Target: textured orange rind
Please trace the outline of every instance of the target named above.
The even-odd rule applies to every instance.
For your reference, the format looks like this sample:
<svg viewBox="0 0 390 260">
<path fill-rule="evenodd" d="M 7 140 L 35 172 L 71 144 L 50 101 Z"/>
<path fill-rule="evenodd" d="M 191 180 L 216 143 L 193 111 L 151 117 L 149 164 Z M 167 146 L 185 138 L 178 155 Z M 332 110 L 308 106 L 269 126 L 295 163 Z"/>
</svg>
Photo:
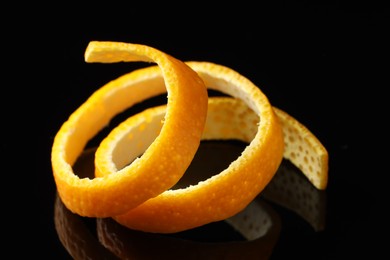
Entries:
<svg viewBox="0 0 390 260">
<path fill-rule="evenodd" d="M 220 91 L 235 98 L 227 102 L 222 99 L 215 100 L 216 105 L 209 107 L 207 127 L 203 133 L 203 139 L 241 139 L 249 144 L 238 159 L 233 162 L 222 172 L 193 186 L 177 190 L 168 190 L 122 215 L 112 217 L 129 228 L 151 232 L 170 233 L 185 230 L 230 217 L 243 209 L 260 193 L 273 177 L 283 157 L 284 146 L 282 130 L 271 105 L 266 97 L 256 85 L 235 71 L 227 67 L 208 62 L 187 62 L 187 64 L 199 74 L 208 88 Z M 112 131 L 101 143 L 96 153 L 96 165 L 101 169 L 100 174 L 115 172 L 119 167 L 129 164 L 134 158 L 134 151 L 137 147 L 135 136 L 141 137 L 139 125 L 144 125 L 142 132 L 157 133 L 163 112 L 155 118 L 156 110 L 150 109 L 129 119 Z M 146 134 L 150 140 L 154 138 Z M 146 143 L 144 147 L 150 145 Z"/>
<path fill-rule="evenodd" d="M 121 214 L 168 189 L 177 182 L 186 170 L 198 148 L 205 121 L 207 110 L 207 90 L 203 82 L 195 72 L 182 62 L 156 49 L 142 45 L 112 42 L 91 42 L 87 47 L 85 58 L 87 62 L 105 62 L 136 61 L 155 62 L 158 66 L 136 71 L 109 83 L 91 95 L 69 118 L 61 127 L 55 137 L 52 149 L 52 168 L 59 195 L 66 206 L 73 212 L 83 216 L 96 217 L 107 217 Z M 127 167 L 107 176 L 90 179 L 86 178 L 80 179 L 73 171 L 72 166 L 89 140 L 108 124 L 115 115 L 136 103 L 165 92 L 168 92 L 167 103 L 167 110 L 164 124 L 159 135 L 153 143 L 145 152 L 143 156 Z M 161 179 L 156 180 L 155 177 L 160 175 Z M 192 102 L 195 96 L 197 102 Z M 100 170 L 97 166 L 96 171 Z"/>
<path fill-rule="evenodd" d="M 249 80 L 230 68 L 208 62 L 182 62 L 149 46 L 110 42 L 91 42 L 86 51 L 86 62 L 148 61 L 158 65 L 131 72 L 110 82 L 97 91 L 78 109 L 70 117 L 57 134 L 53 145 L 52 156 L 53 171 L 59 195 L 67 208 L 80 215 L 94 217 L 112 217 L 121 224 L 130 228 L 150 232 L 169 233 L 181 231 L 228 218 L 243 210 L 268 184 L 276 172 L 284 156 L 298 166 L 317 189 L 326 189 L 328 154 L 317 138 L 305 127 L 285 112 L 272 106 L 262 91 Z M 170 189 L 186 171 L 199 145 L 201 138 L 219 140 L 237 139 L 248 143 L 242 154 L 223 171 L 195 185 L 180 189 Z M 166 92 L 168 96 L 167 106 L 151 108 L 131 117 L 115 128 L 101 143 L 97 150 L 95 160 L 95 179 L 79 178 L 72 172 L 72 165 L 80 154 L 89 140 L 108 123 L 113 116 L 138 102 Z M 208 112 L 206 86 L 232 97 L 209 99 Z"/>
<path fill-rule="evenodd" d="M 317 137 L 305 126 L 286 112 L 280 109 L 275 107 L 275 111 L 282 125 L 285 143 L 284 157 L 293 162 L 295 166 L 299 168 L 314 186 L 318 189 L 322 190 L 326 189 L 328 181 L 328 153 L 326 149 Z"/>
<path fill-rule="evenodd" d="M 231 197 L 226 195 L 220 196 L 214 192 L 214 187 L 219 185 L 219 183 L 214 186 L 205 186 L 202 182 L 197 185 L 189 187 L 185 189 L 174 190 L 170 190 L 157 197 L 152 199 L 133 210 L 123 215 L 117 216 L 113 218 L 123 225 L 133 229 L 138 229 L 151 232 L 172 232 L 173 223 L 182 223 L 182 230 L 189 228 L 189 219 L 195 218 L 200 222 L 206 209 L 213 213 L 213 217 L 217 216 L 215 209 L 221 206 L 216 205 L 230 205 L 228 201 L 238 195 L 236 194 Z M 227 97 L 209 98 L 208 114 L 204 133 L 201 140 L 239 140 L 245 142 L 249 142 L 256 136 L 258 116 L 244 103 L 241 100 Z M 124 153 L 126 147 L 130 147 L 135 140 L 127 137 L 135 135 L 132 131 L 138 128 L 132 123 L 133 119 L 129 118 L 111 132 L 103 142 L 116 142 L 117 144 L 113 150 L 98 149 L 99 158 L 112 158 L 114 164 L 118 164 L 114 151 L 117 149 L 121 151 L 120 155 L 131 160 L 131 149 Z M 160 121 L 164 114 L 165 106 L 161 106 L 148 109 L 134 116 L 144 120 L 148 119 L 148 124 L 146 124 L 144 131 L 158 133 L 158 126 Z M 277 115 L 284 114 L 279 118 L 283 123 L 284 128 L 287 128 L 298 125 L 302 125 L 296 120 L 280 109 L 273 107 Z M 285 146 L 291 147 L 292 143 L 299 142 L 301 146 L 308 147 L 311 143 L 308 139 L 302 138 L 298 140 L 293 140 L 290 138 L 284 138 Z M 300 163 L 299 157 L 288 157 L 288 152 L 283 158 L 290 160 L 297 167 Z M 304 173 L 309 180 L 314 179 L 309 176 L 317 172 L 311 171 L 307 171 L 308 168 L 303 168 Z M 324 184 L 327 177 L 327 171 L 323 168 L 321 172 L 322 183 Z M 206 194 L 202 197 L 193 190 L 195 186 L 198 190 L 203 189 Z M 318 154 L 312 153 L 310 154 L 318 160 L 324 156 L 322 153 Z M 235 175 L 237 186 L 241 185 L 241 175 Z M 230 190 L 235 184 L 226 183 L 226 189 L 230 195 Z M 214 182 L 218 182 L 218 175 L 211 178 Z M 239 192 L 244 195 L 250 187 Z M 212 194 L 220 200 L 211 200 Z M 162 230 L 162 221 L 167 224 Z M 202 220 L 208 223 L 209 219 L 206 218 Z M 194 205 L 200 205 L 194 211 Z M 289 116 L 289 120 L 286 120 L 286 116 Z M 321 145 L 317 139 L 317 145 Z M 220 219 L 226 218 L 221 215 Z M 127 162 L 119 161 L 125 164 L 129 162 Z M 209 179 L 204 181 L 212 182 Z M 190 197 L 191 192 L 194 196 Z M 122 140 L 120 143 L 118 139 Z"/>
</svg>

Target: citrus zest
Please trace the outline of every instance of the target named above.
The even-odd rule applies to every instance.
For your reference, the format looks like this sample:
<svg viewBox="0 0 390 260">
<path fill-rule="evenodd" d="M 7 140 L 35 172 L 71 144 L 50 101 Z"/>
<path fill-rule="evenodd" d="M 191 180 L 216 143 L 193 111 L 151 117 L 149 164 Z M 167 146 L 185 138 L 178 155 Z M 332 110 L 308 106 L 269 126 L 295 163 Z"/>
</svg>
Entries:
<svg viewBox="0 0 390 260">
<path fill-rule="evenodd" d="M 240 139 L 248 143 L 241 156 L 220 173 L 195 185 L 182 189 L 168 190 L 125 213 L 112 217 L 122 224 L 131 228 L 150 232 L 169 233 L 181 231 L 228 218 L 242 210 L 264 189 L 276 172 L 283 157 L 284 146 L 282 129 L 268 99 L 257 86 L 234 70 L 224 66 L 208 62 L 186 62 L 202 78 L 208 88 L 220 91 L 242 102 L 237 105 L 217 99 L 218 105 L 208 108 L 208 123 L 203 135 L 203 139 Z M 134 152 L 139 146 L 134 144 L 134 140 L 139 140 L 143 135 L 140 131 L 139 125 L 144 125 L 142 132 L 151 133 L 158 133 L 158 128 L 161 124 L 161 115 L 156 117 L 153 108 L 131 118 L 116 128 L 102 141 L 97 150 L 95 159 L 96 167 L 100 169 L 99 174 L 109 174 L 132 162 L 136 153 L 140 155 L 141 151 Z M 155 137 L 146 134 L 151 141 Z M 144 148 L 151 144 L 145 143 Z M 219 112 L 212 112 L 213 108 Z M 173 138 L 171 142 L 178 142 Z M 172 153 L 172 158 L 177 155 Z"/>
<path fill-rule="evenodd" d="M 305 126 L 282 109 L 275 107 L 273 107 L 282 125 L 285 144 L 284 157 L 292 162 L 295 166 L 299 168 L 302 172 L 316 188 L 322 190 L 326 189 L 328 180 L 328 158 L 329 156 L 327 150 L 317 137 Z"/>
<path fill-rule="evenodd" d="M 84 59 L 88 62 L 104 62 L 137 61 L 154 62 L 158 65 L 150 69 L 136 71 L 126 76 L 109 83 L 92 94 L 69 118 L 61 127 L 55 137 L 52 148 L 52 165 L 54 177 L 60 198 L 71 211 L 82 216 L 97 217 L 108 217 L 121 214 L 168 189 L 178 181 L 192 160 L 200 143 L 200 138 L 204 127 L 207 110 L 207 90 L 203 82 L 197 74 L 184 63 L 156 49 L 143 45 L 113 42 L 92 42 L 88 45 Z M 115 115 L 136 103 L 167 91 L 167 109 L 163 126 L 159 135 L 146 150 L 143 155 L 130 165 L 112 174 L 91 179 L 87 178 L 79 178 L 73 171 L 72 166 L 90 139 L 106 126 Z M 192 102 L 195 96 L 197 102 Z M 101 171 L 97 166 L 96 171 Z"/>
<path fill-rule="evenodd" d="M 169 233 L 181 231 L 228 218 L 243 210 L 270 182 L 284 157 L 297 165 L 317 189 L 326 189 L 328 155 L 326 150 L 315 136 L 294 118 L 278 108 L 272 106 L 264 93 L 248 79 L 230 68 L 209 62 L 182 62 L 156 49 L 143 45 L 112 42 L 90 42 L 85 54 L 86 61 L 107 63 L 125 61 L 138 61 L 155 62 L 157 65 L 133 71 L 109 82 L 97 91 L 69 117 L 56 135 L 52 150 L 52 165 L 58 193 L 67 208 L 78 215 L 93 217 L 111 217 L 121 224 L 130 228 L 150 232 Z M 240 156 L 221 172 L 195 185 L 180 189 L 171 189 L 183 175 L 191 162 L 200 143 L 201 138 L 219 140 L 240 139 L 248 144 Z M 111 131 L 98 147 L 95 157 L 95 178 L 78 178 L 71 168 L 89 140 L 108 123 L 113 116 L 139 102 L 166 92 L 168 97 L 167 105 L 148 109 L 127 119 Z M 208 98 L 206 87 L 225 93 L 231 97 Z"/>
<path fill-rule="evenodd" d="M 184 189 L 170 190 L 148 201 L 125 214 L 112 217 L 119 223 L 130 228 L 151 232 L 173 232 L 172 227 L 178 228 L 175 232 L 191 228 L 190 220 L 195 218 L 200 222 L 203 216 L 203 224 L 211 222 L 204 213 L 208 208 L 217 219 L 226 219 L 226 216 L 217 217 L 216 210 L 225 205 L 225 209 L 221 209 L 217 212 L 228 212 L 229 202 L 238 196 L 229 190 L 237 190 L 242 196 L 252 187 L 245 187 L 241 190 L 238 184 L 232 184 L 227 177 L 219 181 L 217 176 L 212 176 L 213 181 L 205 180 L 207 182 L 215 182 L 214 186 L 206 185 L 202 182 L 197 185 Z M 249 142 L 256 136 L 258 116 L 240 99 L 226 97 L 213 97 L 209 99 L 208 112 L 205 129 L 201 140 L 239 140 L 245 142 Z M 97 150 L 97 157 L 106 160 L 112 160 L 113 165 L 126 164 L 132 159 L 131 149 L 125 149 L 131 146 L 132 141 L 128 136 L 134 136 L 133 130 L 138 128 L 133 123 L 133 119 L 130 117 L 111 132 L 101 144 L 108 142 L 114 142 L 117 146 L 111 146 L 114 150 L 104 150 L 101 145 Z M 134 116 L 140 119 L 147 120 L 144 131 L 152 131 L 158 134 L 158 125 L 165 112 L 165 106 L 158 106 L 146 110 Z M 285 120 L 287 113 L 280 109 L 273 107 L 279 116 L 282 112 L 284 117 L 279 119 L 283 121 L 283 127 L 288 129 L 294 126 L 302 124 L 289 115 L 289 121 Z M 221 196 L 214 190 L 219 186 L 224 187 L 229 193 Z M 322 158 L 323 153 L 311 153 L 317 162 Z M 290 160 L 294 165 L 298 166 L 300 162 L 296 157 L 289 158 L 283 157 Z M 300 138 L 295 142 L 300 142 L 301 146 L 307 145 L 304 138 Z M 327 177 L 327 169 L 323 167 L 320 176 Z M 285 146 L 291 146 L 291 139 L 285 138 Z M 314 139 L 317 146 L 322 146 L 318 139 Z M 242 178 L 242 174 L 231 177 Z M 206 194 L 200 197 L 200 190 Z M 119 153 L 121 160 L 117 161 Z M 128 161 L 121 161 L 126 157 Z M 235 182 L 242 183 L 241 179 Z M 114 152 L 117 150 L 121 151 L 121 153 Z M 227 183 L 216 183 L 217 181 Z M 193 226 L 202 225 L 198 223 Z M 165 227 L 161 222 L 166 223 Z M 307 172 L 307 176 L 312 172 Z M 173 212 L 173 217 L 169 212 Z M 181 228 L 177 227 L 181 223 Z"/>
</svg>

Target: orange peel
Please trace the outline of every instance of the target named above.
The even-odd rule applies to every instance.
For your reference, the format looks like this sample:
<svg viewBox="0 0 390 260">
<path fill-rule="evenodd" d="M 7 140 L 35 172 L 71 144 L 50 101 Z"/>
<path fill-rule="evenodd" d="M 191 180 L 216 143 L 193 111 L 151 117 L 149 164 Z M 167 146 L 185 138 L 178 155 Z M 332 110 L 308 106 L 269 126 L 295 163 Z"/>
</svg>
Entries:
<svg viewBox="0 0 390 260">
<path fill-rule="evenodd" d="M 60 198 L 71 211 L 82 216 L 97 217 L 108 217 L 121 214 L 168 189 L 179 180 L 192 160 L 199 146 L 207 112 L 207 90 L 203 82 L 197 74 L 184 63 L 160 51 L 149 46 L 116 42 L 90 42 L 85 53 L 86 62 L 105 62 L 136 61 L 155 62 L 158 66 L 144 70 L 136 71 L 124 77 L 109 83 L 92 94 L 69 118 L 61 127 L 55 137 L 52 148 L 52 165 L 54 177 Z M 109 123 L 110 119 L 115 115 L 136 103 L 167 91 L 167 108 L 164 125 L 159 135 L 150 147 L 145 151 L 144 155 L 129 166 L 113 174 L 92 179 L 86 178 L 79 178 L 73 171 L 72 166 L 90 139 Z M 195 96 L 196 102 L 191 103 Z M 160 180 L 154 177 L 160 175 Z"/>
<path fill-rule="evenodd" d="M 329 156 L 327 150 L 321 142 L 308 128 L 282 109 L 275 107 L 273 107 L 282 125 L 285 145 L 284 157 L 292 162 L 295 166 L 299 168 L 302 172 L 317 189 L 322 190 L 326 189 L 328 181 L 328 162 Z"/>
<path fill-rule="evenodd" d="M 207 129 L 203 132 L 204 138 L 219 139 L 230 138 L 243 139 L 249 143 L 239 158 L 233 162 L 222 172 L 196 185 L 182 189 L 165 191 L 156 197 L 152 198 L 124 214 L 112 217 L 122 224 L 131 228 L 150 232 L 169 233 L 181 231 L 228 218 L 242 210 L 260 193 L 273 177 L 283 157 L 284 146 L 282 130 L 270 103 L 268 99 L 257 86 L 237 72 L 227 67 L 208 62 L 186 62 L 202 78 L 208 88 L 220 91 L 242 101 L 240 106 L 234 106 L 230 103 L 219 102 L 217 109 L 221 111 L 212 120 Z M 131 144 L 135 141 L 154 140 L 152 133 L 158 133 L 158 127 L 161 126 L 162 117 L 154 117 L 156 110 L 151 109 L 132 117 L 113 130 L 101 143 L 96 152 L 95 164 L 98 169 L 97 176 L 105 176 L 116 172 L 126 165 L 131 165 L 135 155 L 143 153 L 138 147 L 147 147 L 154 143 Z M 250 141 L 248 133 L 239 130 L 244 123 L 252 124 L 255 136 Z M 232 131 L 226 130 L 226 125 L 221 129 L 213 127 L 218 125 L 218 121 L 225 121 L 229 119 L 235 121 L 231 121 Z M 250 120 L 246 117 L 250 110 L 254 111 L 255 117 Z M 181 141 L 176 138 L 170 141 L 175 142 Z M 145 182 L 144 185 L 150 188 L 150 184 Z M 151 167 L 160 167 L 157 163 Z M 239 111 L 236 117 L 231 116 Z M 208 114 L 214 115 L 209 109 Z M 120 163 L 114 162 L 115 157 Z M 169 155 L 175 157 L 175 152 Z M 161 179 L 156 174 L 155 179 Z M 246 136 L 238 136 L 242 133 Z"/>
<path fill-rule="evenodd" d="M 298 166 L 314 160 L 311 165 L 299 167 L 318 189 L 325 189 L 327 182 L 327 151 L 310 131 L 287 113 L 272 106 L 264 93 L 248 79 L 228 67 L 208 62 L 182 62 L 162 52 L 147 46 L 110 42 L 91 42 L 86 51 L 87 62 L 154 61 L 158 65 L 134 71 L 111 81 L 93 94 L 79 109 L 74 112 L 57 134 L 53 145 L 52 158 L 53 171 L 59 195 L 68 209 L 83 216 L 96 217 L 111 217 L 121 224 L 130 228 L 150 232 L 169 233 L 181 231 L 228 218 L 243 210 L 266 186 L 274 176 L 284 156 Z M 201 139 L 238 139 L 248 143 L 242 154 L 223 171 L 195 185 L 180 189 L 170 189 L 183 176 L 199 145 Z M 114 115 L 140 101 L 168 91 L 168 105 L 148 109 L 124 121 L 103 140 L 95 152 L 95 179 L 80 179 L 72 172 L 72 166 L 86 144 Z M 232 96 L 221 98 L 210 98 L 207 106 L 207 87 Z M 301 149 L 304 155 L 294 156 L 293 149 Z M 291 145 L 297 139 L 298 146 Z"/>
<path fill-rule="evenodd" d="M 246 175 L 230 173 L 228 167 L 223 173 L 231 178 L 221 176 L 221 173 L 195 185 L 183 189 L 171 190 L 167 191 L 123 215 L 112 217 L 119 223 L 129 228 L 151 232 L 168 233 L 181 231 L 214 221 L 226 219 L 229 210 L 235 210 L 234 215 L 240 211 L 238 207 L 231 204 L 231 200 L 237 199 L 241 200 L 250 193 L 246 193 L 254 186 L 245 187 L 241 186 Z M 209 99 L 208 114 L 202 140 L 239 140 L 248 143 L 256 137 L 258 115 L 241 100 L 228 97 L 214 97 Z M 130 147 L 133 140 L 127 136 L 133 136 L 132 128 L 137 129 L 130 117 L 110 133 L 102 143 L 109 142 L 115 143 L 114 150 L 106 150 L 100 146 L 97 150 L 97 158 L 105 158 L 105 160 L 112 160 L 112 164 L 125 163 L 129 162 L 116 161 L 117 155 L 131 160 L 131 148 L 125 153 L 125 148 Z M 157 133 L 156 128 L 164 114 L 165 105 L 148 109 L 134 116 L 140 118 L 149 119 L 144 131 L 152 130 Z M 284 128 L 288 129 L 297 125 L 304 127 L 298 121 L 280 109 L 273 107 L 277 114 L 284 116 L 279 118 L 283 123 Z M 299 142 L 300 146 L 308 147 L 313 139 L 301 138 L 296 140 L 286 137 L 284 141 L 286 146 L 292 147 L 292 143 Z M 296 166 L 300 164 L 299 156 L 290 157 L 285 153 L 284 158 L 288 159 Z M 327 179 L 327 169 L 322 168 L 319 177 L 323 185 Z M 309 168 L 303 168 L 305 174 L 309 181 L 314 179 L 310 175 L 319 175 L 314 171 L 308 171 Z M 325 155 L 321 154 L 309 153 L 317 162 Z M 256 179 L 248 183 L 261 182 L 258 175 Z M 241 155 L 234 163 L 241 164 Z M 307 135 L 312 135 L 307 128 L 298 128 L 307 130 Z M 215 187 L 224 187 L 219 192 Z M 316 138 L 316 145 L 322 145 Z M 210 215 L 204 214 L 208 208 Z M 116 148 L 122 153 L 115 153 Z M 301 136 L 298 131 L 296 136 Z"/>
</svg>

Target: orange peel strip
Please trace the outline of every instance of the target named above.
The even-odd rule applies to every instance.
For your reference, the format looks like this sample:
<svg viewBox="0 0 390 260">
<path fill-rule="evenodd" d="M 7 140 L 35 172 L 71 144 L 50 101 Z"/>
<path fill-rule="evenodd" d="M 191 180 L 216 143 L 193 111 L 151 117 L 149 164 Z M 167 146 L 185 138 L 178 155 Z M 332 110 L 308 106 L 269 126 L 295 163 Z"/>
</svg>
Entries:
<svg viewBox="0 0 390 260">
<path fill-rule="evenodd" d="M 225 139 L 229 138 L 242 139 L 248 143 L 248 145 L 237 160 L 233 162 L 222 172 L 196 185 L 183 189 L 166 191 L 124 214 L 113 217 L 122 224 L 131 228 L 151 232 L 168 233 L 181 231 L 228 218 L 242 210 L 264 189 L 276 172 L 283 157 L 284 145 L 282 129 L 270 103 L 262 91 L 250 81 L 235 71 L 227 67 L 208 62 L 186 62 L 189 66 L 197 72 L 209 88 L 220 91 L 242 101 L 242 106 L 234 106 L 221 102 L 216 108 L 220 111 L 208 126 L 204 133 L 204 138 L 213 139 Z M 95 164 L 100 170 L 97 174 L 112 174 L 122 167 L 131 163 L 135 154 L 141 154 L 142 150 L 137 150 L 140 145 L 134 145 L 133 140 L 143 138 L 143 134 L 139 130 L 139 125 L 144 125 L 142 131 L 148 133 L 146 139 L 153 140 L 153 133 L 158 133 L 158 127 L 161 123 L 161 117 L 153 118 L 155 113 L 153 109 L 133 117 L 113 130 L 101 143 L 96 152 Z M 252 125 L 251 133 L 240 131 L 244 124 Z M 227 120 L 232 124 L 225 125 L 222 129 L 214 127 Z M 255 116 L 249 120 L 246 116 L 252 110 Z M 145 129 L 145 123 L 152 126 L 150 131 Z M 237 122 L 233 122 L 231 117 L 236 114 Z M 143 147 L 147 147 L 150 143 L 144 143 Z M 178 142 L 177 138 L 171 142 Z M 125 150 L 131 150 L 130 154 Z M 173 152 L 172 157 L 177 156 Z M 212 113 L 209 108 L 208 113 Z"/>
<path fill-rule="evenodd" d="M 68 209 L 82 216 L 97 217 L 108 217 L 121 214 L 168 189 L 179 180 L 192 160 L 199 146 L 207 112 L 207 90 L 203 82 L 196 73 L 184 63 L 158 50 L 148 46 L 135 44 L 115 42 L 90 42 L 85 53 L 86 62 L 107 62 L 136 61 L 155 62 L 158 66 L 148 69 L 146 74 L 143 70 L 136 71 L 124 78 L 108 83 L 105 87 L 98 90 L 69 117 L 56 134 L 52 148 L 52 163 L 53 173 L 59 195 Z M 129 166 L 113 174 L 92 179 L 86 178 L 80 178 L 74 174 L 72 166 L 90 139 L 109 123 L 110 119 L 115 115 L 136 103 L 164 92 L 168 93 L 167 108 L 164 125 L 159 135 L 142 156 Z M 195 96 L 197 102 L 192 102 Z M 159 175 L 160 179 L 154 177 Z"/>
<path fill-rule="evenodd" d="M 233 208 L 231 201 L 236 199 L 240 200 L 243 196 L 247 196 L 246 192 L 251 189 L 251 182 L 245 188 L 240 186 L 248 180 L 243 179 L 245 175 L 230 173 L 228 169 L 224 171 L 224 175 L 230 174 L 230 177 L 216 175 L 198 184 L 184 189 L 172 190 L 167 191 L 123 215 L 112 217 L 119 223 L 130 228 L 151 232 L 168 233 L 180 231 L 211 222 L 227 218 L 226 213 Z M 205 129 L 201 140 L 229 140 L 234 139 L 249 142 L 256 136 L 258 115 L 239 99 L 225 97 L 209 98 L 208 114 Z M 129 118 L 110 133 L 102 143 L 109 142 L 116 143 L 116 146 L 111 146 L 114 150 L 107 150 L 99 147 L 96 153 L 97 157 L 108 160 L 113 159 L 112 163 L 116 165 L 126 163 L 123 159 L 131 160 L 132 149 L 125 149 L 132 146 L 132 141 L 127 137 L 135 135 L 133 130 L 137 131 L 137 126 L 133 124 L 133 119 Z M 148 120 L 145 131 L 158 133 L 158 128 L 164 113 L 165 105 L 148 109 L 134 116 L 142 120 Z M 288 129 L 293 126 L 303 125 L 289 115 L 289 120 L 285 120 L 286 112 L 274 107 L 278 115 L 284 113 L 280 119 L 284 122 L 283 126 Z M 300 164 L 299 157 L 284 157 L 296 165 Z M 310 143 L 302 137 L 299 141 L 301 146 L 307 147 Z M 321 173 L 321 179 L 327 179 L 327 170 L 323 169 Z M 285 138 L 285 145 L 291 147 L 291 138 Z M 306 177 L 312 175 L 314 171 L 307 171 L 308 168 L 304 168 Z M 318 160 L 322 157 L 321 153 L 310 154 Z M 220 185 L 224 188 L 225 194 L 217 190 Z M 240 164 L 241 157 L 235 162 Z M 317 140 L 316 145 L 323 145 Z M 237 207 L 236 214 L 240 211 Z M 258 179 L 253 181 L 262 182 Z"/>
<path fill-rule="evenodd" d="M 92 42 L 86 53 L 86 60 L 90 62 L 108 62 L 146 60 L 151 57 L 159 65 L 134 71 L 108 83 L 100 89 L 75 112 L 59 131 L 54 142 L 52 156 L 54 174 L 60 197 L 70 210 L 84 216 L 99 217 L 112 217 L 121 224 L 131 228 L 151 232 L 170 233 L 185 230 L 230 217 L 241 211 L 265 188 L 276 172 L 284 155 L 295 164 L 305 163 L 308 157 L 295 157 L 292 152 L 295 146 L 286 143 L 290 150 L 284 148 L 285 142 L 297 136 L 303 150 L 302 142 L 306 145 L 304 152 L 312 154 L 317 163 L 301 169 L 317 188 L 325 189 L 327 181 L 327 153 L 307 129 L 285 112 L 273 107 L 261 90 L 250 81 L 230 68 L 208 62 L 187 62 L 188 68 L 179 61 L 150 47 L 112 42 Z M 184 173 L 195 153 L 201 139 L 239 139 L 249 143 L 241 155 L 222 172 L 198 184 L 183 189 L 169 190 Z M 116 114 L 135 103 L 157 94 L 163 93 L 168 90 L 168 104 L 166 109 L 160 107 L 149 109 L 128 119 L 112 131 L 99 146 L 95 156 L 96 178 L 79 180 L 70 168 L 88 140 Z M 204 112 L 207 106 L 206 86 L 234 97 L 210 99 L 207 119 Z M 170 80 L 179 80 L 177 92 L 171 91 Z M 86 114 L 93 117 L 93 122 L 81 127 L 84 123 L 80 118 L 87 120 Z M 293 136 L 282 132 L 289 127 L 296 130 Z M 302 130 L 306 130 L 307 136 L 301 137 Z M 202 134 L 202 128 L 207 120 L 206 128 Z M 197 101 L 206 103 L 200 106 Z M 199 119 L 198 114 L 205 117 Z"/>
<path fill-rule="evenodd" d="M 295 166 L 299 168 L 302 172 L 317 189 L 322 190 L 326 189 L 328 181 L 328 153 L 326 149 L 317 137 L 305 126 L 289 114 L 281 109 L 276 107 L 273 107 L 282 125 L 284 135 L 285 143 L 284 157 L 292 162 Z"/>
</svg>

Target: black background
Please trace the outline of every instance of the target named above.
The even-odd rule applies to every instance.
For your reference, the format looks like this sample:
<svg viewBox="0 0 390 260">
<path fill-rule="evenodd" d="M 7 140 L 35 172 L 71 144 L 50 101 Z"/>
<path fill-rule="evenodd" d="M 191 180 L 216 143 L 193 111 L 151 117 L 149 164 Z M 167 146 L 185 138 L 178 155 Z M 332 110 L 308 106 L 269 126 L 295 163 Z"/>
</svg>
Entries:
<svg viewBox="0 0 390 260">
<path fill-rule="evenodd" d="M 168 4 L 126 5 L 113 4 L 83 8 L 63 5 L 53 6 L 10 8 L 13 19 L 4 21 L 3 40 L 4 71 L 2 112 L 3 116 L 1 147 L 4 173 L 3 192 L 3 224 L 7 231 L 5 236 L 12 258 L 27 254 L 32 257 L 56 259 L 70 259 L 69 255 L 58 239 L 53 222 L 53 209 L 56 189 L 52 176 L 50 161 L 50 150 L 53 139 L 60 126 L 75 109 L 94 91 L 107 82 L 135 68 L 137 64 L 86 64 L 82 58 L 89 40 L 121 41 L 150 45 L 184 61 L 195 60 L 210 61 L 231 67 L 258 85 L 274 105 L 288 112 L 305 125 L 319 138 L 329 152 L 329 183 L 327 191 L 326 229 L 318 233 L 300 233 L 292 228 L 284 231 L 272 259 L 284 259 L 289 256 L 313 259 L 342 259 L 346 256 L 372 256 L 386 250 L 381 233 L 386 237 L 385 197 L 386 189 L 385 181 L 388 174 L 386 155 L 387 88 L 388 60 L 386 56 L 388 51 L 389 9 L 371 4 L 310 3 L 302 1 L 290 1 L 273 5 L 234 3 L 222 3 L 219 8 L 196 2 L 172 5 L 167 11 Z M 286 212 L 285 226 L 294 225 Z"/>
</svg>

